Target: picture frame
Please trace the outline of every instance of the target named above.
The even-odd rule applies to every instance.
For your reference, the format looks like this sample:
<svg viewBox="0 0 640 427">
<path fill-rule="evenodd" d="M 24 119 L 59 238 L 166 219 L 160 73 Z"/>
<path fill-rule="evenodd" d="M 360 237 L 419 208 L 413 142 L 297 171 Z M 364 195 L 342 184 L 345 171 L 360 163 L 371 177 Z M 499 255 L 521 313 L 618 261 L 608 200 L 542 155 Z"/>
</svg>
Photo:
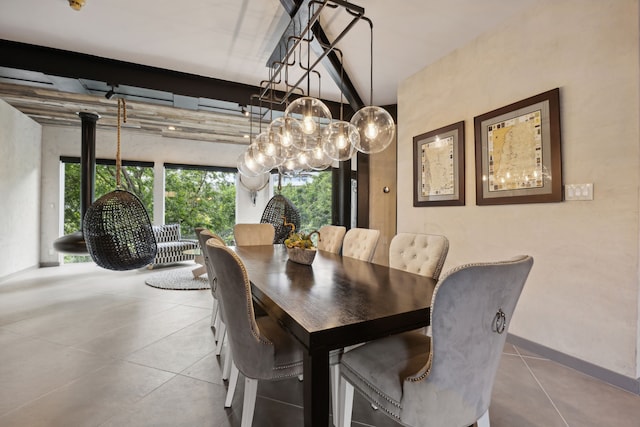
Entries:
<svg viewBox="0 0 640 427">
<path fill-rule="evenodd" d="M 464 120 L 456 123 L 428 132 L 413 137 L 413 162 L 414 182 L 413 207 L 438 206 L 463 206 L 465 202 L 465 172 L 464 149 Z"/>
<path fill-rule="evenodd" d="M 476 205 L 487 205 L 559 202 L 563 200 L 562 185 L 561 138 L 559 102 L 559 87 L 478 116 L 474 118 L 476 175 Z"/>
</svg>

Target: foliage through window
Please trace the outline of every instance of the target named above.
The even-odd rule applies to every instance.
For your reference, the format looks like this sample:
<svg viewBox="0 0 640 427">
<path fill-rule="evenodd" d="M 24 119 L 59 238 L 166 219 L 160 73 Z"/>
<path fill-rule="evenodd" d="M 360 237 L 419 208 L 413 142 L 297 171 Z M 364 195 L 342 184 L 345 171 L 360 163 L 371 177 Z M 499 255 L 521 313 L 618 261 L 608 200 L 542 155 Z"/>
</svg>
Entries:
<svg viewBox="0 0 640 427">
<path fill-rule="evenodd" d="M 222 237 L 228 245 L 233 243 L 233 226 L 235 222 L 235 202 L 236 198 L 235 179 L 235 171 L 189 168 L 165 167 L 165 223 L 180 223 L 182 237 L 195 239 L 195 227 L 203 227 L 209 229 Z"/>
<path fill-rule="evenodd" d="M 297 208 L 300 214 L 301 224 L 301 231 L 306 232 L 317 230 L 324 225 L 331 224 L 332 210 L 332 176 L 331 171 L 324 171 L 320 172 L 312 172 L 306 173 L 299 177 L 293 178 L 283 177 L 281 183 L 282 185 L 281 194 L 291 201 L 293 205 Z M 275 183 L 278 179 L 278 175 L 274 175 Z"/>
</svg>

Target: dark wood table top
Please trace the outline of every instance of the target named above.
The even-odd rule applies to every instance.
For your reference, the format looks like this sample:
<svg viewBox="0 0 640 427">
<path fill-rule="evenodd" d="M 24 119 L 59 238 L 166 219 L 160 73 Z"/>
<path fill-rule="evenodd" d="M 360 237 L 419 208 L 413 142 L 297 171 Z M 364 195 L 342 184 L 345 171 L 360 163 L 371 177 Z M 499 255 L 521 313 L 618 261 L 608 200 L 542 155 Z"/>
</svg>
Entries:
<svg viewBox="0 0 640 427">
<path fill-rule="evenodd" d="M 254 298 L 274 317 L 293 333 L 308 349 L 314 344 L 338 348 L 376 338 L 380 335 L 380 326 L 387 334 L 393 332 L 395 323 L 402 330 L 407 330 L 409 323 L 417 328 L 428 325 L 431 300 L 436 281 L 430 278 L 319 250 L 311 266 L 299 264 L 288 260 L 286 248 L 282 245 L 234 247 L 235 251 L 244 262 L 253 285 Z"/>
</svg>

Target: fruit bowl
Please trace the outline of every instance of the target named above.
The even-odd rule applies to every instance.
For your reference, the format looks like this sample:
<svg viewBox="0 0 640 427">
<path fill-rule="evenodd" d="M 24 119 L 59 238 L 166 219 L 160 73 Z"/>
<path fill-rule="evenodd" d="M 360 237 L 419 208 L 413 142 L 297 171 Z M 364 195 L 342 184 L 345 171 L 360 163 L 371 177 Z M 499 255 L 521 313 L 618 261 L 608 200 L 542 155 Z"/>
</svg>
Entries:
<svg viewBox="0 0 640 427">
<path fill-rule="evenodd" d="M 316 255 L 316 249 L 310 237 L 314 234 L 320 234 L 316 231 L 308 234 L 302 233 L 291 233 L 288 238 L 284 242 L 285 246 L 286 246 L 289 259 L 294 262 L 307 265 L 311 265 Z"/>
<path fill-rule="evenodd" d="M 316 252 L 315 248 L 311 249 L 307 249 L 292 247 L 287 249 L 288 256 L 290 261 L 306 265 L 311 265 L 315 258 Z"/>
</svg>

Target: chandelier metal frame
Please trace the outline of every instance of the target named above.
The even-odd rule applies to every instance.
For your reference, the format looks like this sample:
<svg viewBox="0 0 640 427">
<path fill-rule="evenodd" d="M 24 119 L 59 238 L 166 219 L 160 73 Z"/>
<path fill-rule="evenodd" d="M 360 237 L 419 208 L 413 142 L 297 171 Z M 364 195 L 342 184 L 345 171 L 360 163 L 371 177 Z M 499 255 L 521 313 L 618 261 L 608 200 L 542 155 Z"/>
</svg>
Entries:
<svg viewBox="0 0 640 427">
<path fill-rule="evenodd" d="M 260 82 L 260 92 L 251 97 L 250 108 L 257 104 L 261 112 L 263 104 L 269 105 L 271 122 L 265 131 L 262 130 L 263 120 L 259 119 L 259 135 L 253 136 L 253 114 L 250 114 L 250 146 L 238 157 L 238 169 L 241 174 L 253 177 L 268 173 L 276 167 L 281 175 L 289 176 L 310 170 L 323 170 L 337 162 L 350 159 L 356 150 L 366 154 L 378 153 L 386 149 L 395 136 L 395 124 L 390 114 L 380 107 L 369 105 L 357 111 L 349 123 L 342 119 L 342 102 L 343 88 L 341 83 L 340 120 L 334 120 L 330 111 L 320 99 L 321 83 L 321 74 L 316 68 L 327 55 L 333 51 L 339 52 L 342 81 L 343 53 L 336 46 L 359 21 L 366 21 L 371 28 L 370 95 L 369 102 L 373 104 L 373 23 L 365 14 L 364 8 L 343 0 L 312 0 L 306 3 L 308 9 L 306 24 L 292 21 L 293 34 L 287 37 L 281 58 L 269 63 L 269 78 Z M 344 10 L 351 18 L 331 44 L 320 43 L 323 51 L 315 56 L 315 61 L 311 63 L 311 43 L 314 39 L 313 26 L 319 22 L 322 11 L 327 8 Z M 289 83 L 289 70 L 297 64 L 303 72 L 296 82 Z M 318 77 L 318 97 L 311 97 L 311 74 Z M 273 119 L 273 105 L 286 105 L 284 116 Z M 302 65 L 303 49 L 306 42 L 307 65 Z M 285 91 L 275 90 L 284 83 Z M 302 86 L 306 80 L 306 93 Z M 294 94 L 300 95 L 291 101 Z"/>
</svg>

